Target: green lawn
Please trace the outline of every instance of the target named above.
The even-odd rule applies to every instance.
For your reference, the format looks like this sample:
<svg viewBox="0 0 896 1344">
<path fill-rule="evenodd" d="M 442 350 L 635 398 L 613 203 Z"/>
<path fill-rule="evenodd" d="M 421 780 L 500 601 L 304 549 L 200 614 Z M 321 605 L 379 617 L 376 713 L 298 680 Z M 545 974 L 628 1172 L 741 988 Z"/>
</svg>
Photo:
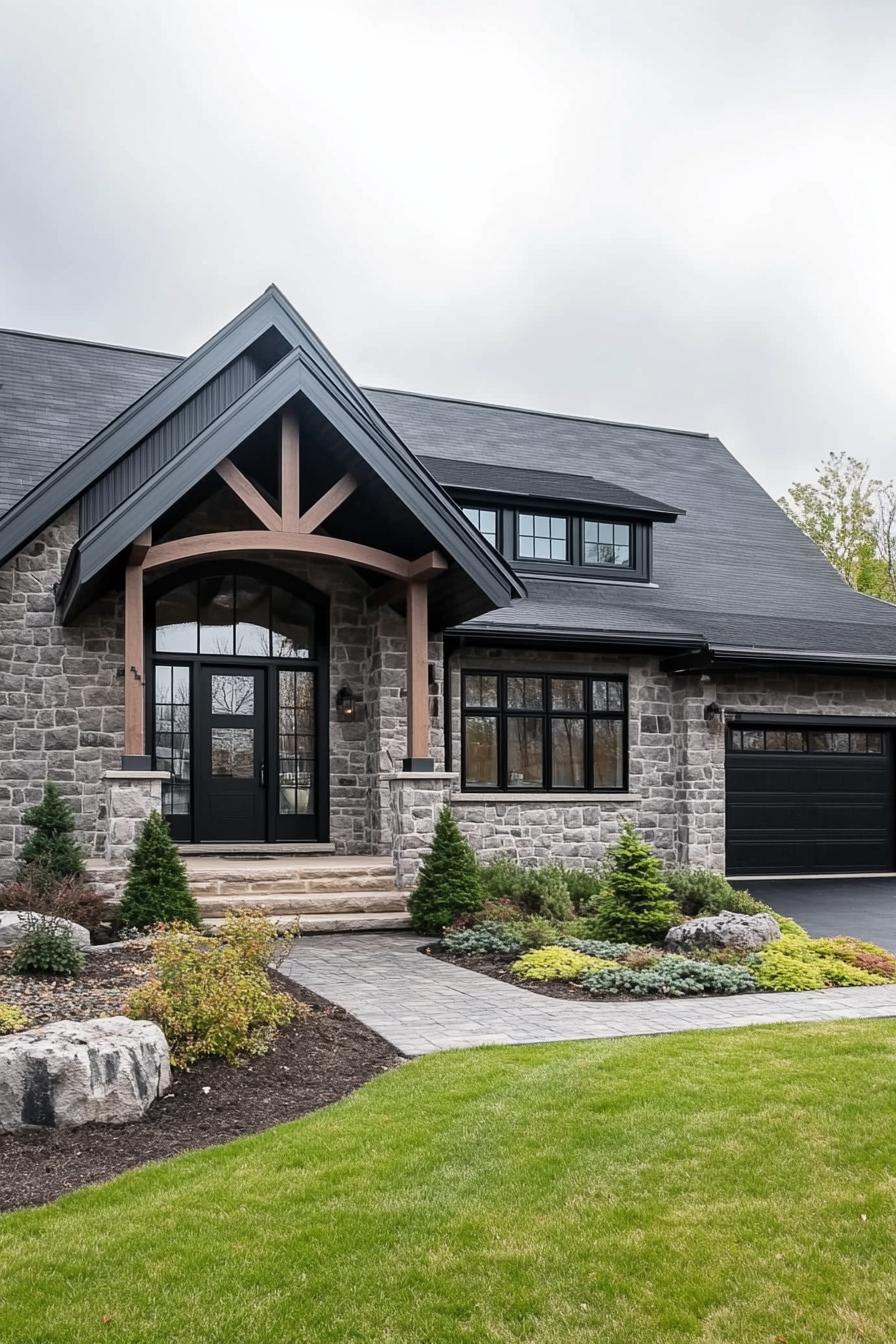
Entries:
<svg viewBox="0 0 896 1344">
<path fill-rule="evenodd" d="M 493 1048 L 427 1057 L 388 1074 L 336 1106 L 257 1137 L 138 1171 L 43 1209 L 0 1217 L 0 1341 L 4 1344 L 82 1344 L 151 1341 L 155 1344 L 339 1344 L 537 1341 L 541 1344 L 748 1344 L 885 1343 L 896 1339 L 896 1024 L 884 1021 L 764 1028 L 540 1047 Z"/>
</svg>

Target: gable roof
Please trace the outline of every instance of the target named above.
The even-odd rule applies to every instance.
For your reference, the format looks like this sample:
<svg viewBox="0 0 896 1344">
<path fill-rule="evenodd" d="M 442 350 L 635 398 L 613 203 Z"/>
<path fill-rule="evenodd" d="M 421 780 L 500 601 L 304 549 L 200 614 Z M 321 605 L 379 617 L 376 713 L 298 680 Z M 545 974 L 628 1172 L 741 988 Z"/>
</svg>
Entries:
<svg viewBox="0 0 896 1344">
<path fill-rule="evenodd" d="M 719 651 L 748 649 L 794 660 L 824 656 L 841 665 L 896 666 L 896 606 L 854 592 L 718 440 L 705 435 L 378 389 L 365 389 L 366 414 L 444 480 L 464 469 L 543 473 L 577 480 L 597 478 L 654 501 L 671 500 L 685 511 L 674 526 L 654 529 L 655 586 L 547 578 L 527 579 L 528 596 L 462 625 L 466 637 L 637 643 L 685 648 L 703 644 Z M 82 423 L 92 430 L 91 404 L 104 410 L 124 401 L 161 367 L 167 375 L 179 363 L 172 357 L 13 333 L 0 333 L 0 476 L 7 499 L 69 456 Z M 29 426 L 28 405 L 33 390 L 37 430 Z"/>
<path fill-rule="evenodd" d="M 494 607 L 526 591 L 515 575 L 425 471 L 282 294 L 273 286 L 187 359 L 182 360 L 84 446 L 63 461 L 0 519 L 0 565 L 13 555 L 64 508 L 151 436 L 248 348 L 274 330 L 289 350 L 196 435 L 175 444 L 176 451 L 80 539 L 72 554 L 66 576 L 67 612 L 76 609 L 82 587 L 98 577 L 137 536 L 292 398 L 301 392 L 424 526 L 440 548 L 461 567 Z"/>
</svg>

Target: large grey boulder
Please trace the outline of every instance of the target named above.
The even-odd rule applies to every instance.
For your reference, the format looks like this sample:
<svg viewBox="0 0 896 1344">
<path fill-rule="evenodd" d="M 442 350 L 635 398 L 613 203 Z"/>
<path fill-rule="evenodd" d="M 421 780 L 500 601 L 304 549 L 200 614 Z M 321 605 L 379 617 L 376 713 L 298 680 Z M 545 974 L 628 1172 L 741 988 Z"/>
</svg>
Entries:
<svg viewBox="0 0 896 1344">
<path fill-rule="evenodd" d="M 762 913 L 750 916 L 723 910 L 719 915 L 699 917 L 670 929 L 665 940 L 667 950 L 678 952 L 700 949 L 733 949 L 745 952 L 759 951 L 768 943 L 780 937 L 780 928 L 772 916 Z"/>
<path fill-rule="evenodd" d="M 0 949 L 14 947 L 31 927 L 42 919 L 41 915 L 26 911 L 0 911 Z M 55 931 L 68 932 L 77 946 L 82 949 L 90 946 L 90 934 L 88 929 L 75 922 L 53 916 L 51 922 Z"/>
<path fill-rule="evenodd" d="M 35 1127 L 76 1127 L 90 1122 L 122 1124 L 137 1120 L 170 1086 L 169 1048 L 162 1032 L 154 1023 L 119 1016 L 80 1022 L 65 1021 L 0 1038 L 0 1133 Z"/>
</svg>

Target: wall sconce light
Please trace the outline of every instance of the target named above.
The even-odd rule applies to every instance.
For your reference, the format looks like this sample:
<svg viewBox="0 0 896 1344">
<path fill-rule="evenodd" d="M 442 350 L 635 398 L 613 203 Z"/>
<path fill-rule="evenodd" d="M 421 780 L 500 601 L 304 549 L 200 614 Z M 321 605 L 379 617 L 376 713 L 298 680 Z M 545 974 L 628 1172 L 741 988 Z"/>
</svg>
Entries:
<svg viewBox="0 0 896 1344">
<path fill-rule="evenodd" d="M 353 691 L 348 685 L 344 684 L 337 692 L 335 703 L 337 722 L 354 722 L 358 717 L 356 698 Z"/>
<path fill-rule="evenodd" d="M 721 731 L 724 723 L 725 711 L 718 702 L 714 701 L 705 705 L 704 710 L 704 719 L 710 731 L 715 732 Z"/>
</svg>

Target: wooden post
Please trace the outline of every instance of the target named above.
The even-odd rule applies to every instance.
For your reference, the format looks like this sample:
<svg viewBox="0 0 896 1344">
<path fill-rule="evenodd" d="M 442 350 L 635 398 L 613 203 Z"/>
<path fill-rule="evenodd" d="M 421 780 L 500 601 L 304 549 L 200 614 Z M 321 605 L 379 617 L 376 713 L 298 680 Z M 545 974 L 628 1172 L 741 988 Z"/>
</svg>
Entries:
<svg viewBox="0 0 896 1344">
<path fill-rule="evenodd" d="M 299 465 L 300 443 L 298 417 L 294 410 L 287 408 L 281 414 L 281 446 L 280 477 L 281 491 L 280 508 L 283 530 L 287 532 L 297 532 L 299 528 L 300 504 L 299 477 Z"/>
<path fill-rule="evenodd" d="M 128 563 L 125 572 L 124 640 L 125 650 L 125 684 L 124 693 L 125 709 L 124 756 L 128 758 L 142 758 L 145 754 L 144 649 L 143 570 L 142 563 Z"/>
<path fill-rule="evenodd" d="M 429 754 L 428 656 L 428 589 L 425 581 L 414 580 L 407 583 L 406 625 L 407 657 L 407 755 L 402 765 L 405 771 L 431 772 L 435 765 Z"/>
</svg>

